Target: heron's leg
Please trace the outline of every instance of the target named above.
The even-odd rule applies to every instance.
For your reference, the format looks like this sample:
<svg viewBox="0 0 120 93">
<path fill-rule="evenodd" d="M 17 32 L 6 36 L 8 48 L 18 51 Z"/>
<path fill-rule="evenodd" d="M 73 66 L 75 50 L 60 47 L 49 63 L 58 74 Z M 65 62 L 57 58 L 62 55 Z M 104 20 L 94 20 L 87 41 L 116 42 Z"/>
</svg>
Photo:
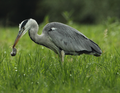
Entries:
<svg viewBox="0 0 120 93">
<path fill-rule="evenodd" d="M 64 62 L 64 59 L 65 53 L 62 49 L 61 51 L 61 61 Z"/>
</svg>

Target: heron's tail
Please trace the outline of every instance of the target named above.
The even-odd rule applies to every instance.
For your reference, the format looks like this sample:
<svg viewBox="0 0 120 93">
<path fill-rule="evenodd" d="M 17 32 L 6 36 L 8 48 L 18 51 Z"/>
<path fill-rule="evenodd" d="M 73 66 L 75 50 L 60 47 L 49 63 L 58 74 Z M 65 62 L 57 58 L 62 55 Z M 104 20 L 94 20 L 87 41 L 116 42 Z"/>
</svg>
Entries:
<svg viewBox="0 0 120 93">
<path fill-rule="evenodd" d="M 91 43 L 92 53 L 90 54 L 94 54 L 93 55 L 98 57 L 99 56 L 102 54 L 102 51 L 98 45 L 91 40 L 90 40 L 92 44 Z"/>
</svg>

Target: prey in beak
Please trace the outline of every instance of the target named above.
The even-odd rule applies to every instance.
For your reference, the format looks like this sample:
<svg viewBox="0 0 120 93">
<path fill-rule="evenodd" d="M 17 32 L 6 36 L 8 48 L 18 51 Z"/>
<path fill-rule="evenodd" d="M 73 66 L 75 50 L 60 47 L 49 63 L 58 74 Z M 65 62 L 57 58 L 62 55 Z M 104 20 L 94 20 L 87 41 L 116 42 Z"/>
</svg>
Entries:
<svg viewBox="0 0 120 93">
<path fill-rule="evenodd" d="M 19 29 L 20 29 L 18 34 L 16 38 L 12 47 L 12 49 L 11 56 L 15 56 L 17 52 L 17 49 L 14 47 L 16 46 L 18 42 L 21 37 L 22 36 L 26 33 L 28 29 L 28 25 L 27 24 L 29 19 L 27 19 L 23 21 L 19 24 Z"/>
<path fill-rule="evenodd" d="M 21 30 L 20 30 L 16 38 L 12 48 L 11 56 L 15 56 L 17 52 L 17 49 L 15 47 L 23 33 L 24 29 L 23 29 Z"/>
</svg>

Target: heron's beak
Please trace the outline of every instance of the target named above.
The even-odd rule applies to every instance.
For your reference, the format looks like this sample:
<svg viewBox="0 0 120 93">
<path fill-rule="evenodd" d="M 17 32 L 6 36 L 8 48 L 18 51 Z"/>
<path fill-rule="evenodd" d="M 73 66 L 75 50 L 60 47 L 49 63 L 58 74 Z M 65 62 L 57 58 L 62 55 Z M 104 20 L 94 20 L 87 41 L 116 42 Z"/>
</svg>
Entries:
<svg viewBox="0 0 120 93">
<path fill-rule="evenodd" d="M 15 47 L 19 40 L 23 32 L 24 31 L 19 31 L 18 35 L 17 36 L 13 45 L 13 49 Z"/>
</svg>

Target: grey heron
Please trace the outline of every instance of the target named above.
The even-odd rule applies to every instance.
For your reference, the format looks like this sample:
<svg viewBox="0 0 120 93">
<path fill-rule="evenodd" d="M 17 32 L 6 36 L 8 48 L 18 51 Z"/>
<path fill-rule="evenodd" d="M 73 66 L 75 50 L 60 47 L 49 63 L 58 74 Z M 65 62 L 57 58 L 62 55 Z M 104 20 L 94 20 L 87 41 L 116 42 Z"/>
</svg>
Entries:
<svg viewBox="0 0 120 93">
<path fill-rule="evenodd" d="M 87 54 L 91 54 L 95 56 L 99 56 L 103 53 L 102 52 L 99 46 L 91 40 L 87 38 L 87 37 L 77 30 L 65 24 L 57 22 L 52 22 L 45 25 L 43 29 L 42 34 L 40 35 L 37 34 L 39 28 L 38 24 L 35 20 L 30 18 L 31 19 L 27 19 L 21 22 L 19 26 L 19 32 L 17 36 L 13 45 L 13 49 L 16 51 L 15 49 L 14 49 L 21 36 L 23 36 L 28 30 L 29 35 L 31 39 L 31 40 L 38 44 L 42 45 L 52 50 L 56 53 L 58 54 L 61 59 L 61 61 L 64 61 L 64 56 L 67 55 L 74 55 Z"/>
</svg>

